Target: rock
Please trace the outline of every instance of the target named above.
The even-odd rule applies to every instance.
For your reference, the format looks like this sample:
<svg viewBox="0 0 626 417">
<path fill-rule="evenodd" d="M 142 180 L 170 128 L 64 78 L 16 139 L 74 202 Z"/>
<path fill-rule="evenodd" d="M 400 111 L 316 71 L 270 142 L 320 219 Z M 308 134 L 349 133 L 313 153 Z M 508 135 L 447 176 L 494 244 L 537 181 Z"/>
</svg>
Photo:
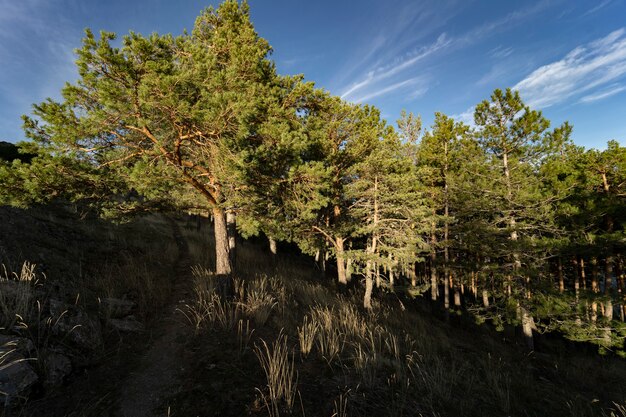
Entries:
<svg viewBox="0 0 626 417">
<path fill-rule="evenodd" d="M 31 283 L 28 281 L 0 280 L 0 294 L 6 299 L 30 299 L 32 296 L 32 292 Z"/>
<path fill-rule="evenodd" d="M 101 328 L 99 320 L 93 320 L 80 308 L 66 304 L 58 300 L 50 299 L 50 312 L 52 316 L 54 325 L 52 329 L 54 334 L 62 336 L 74 344 L 78 348 L 89 350 L 94 350 L 101 346 L 103 342 L 102 339 Z"/>
<path fill-rule="evenodd" d="M 72 361 L 66 356 L 57 352 L 46 352 L 44 359 L 45 379 L 44 384 L 48 386 L 57 386 L 63 384 L 64 378 L 72 372 Z"/>
<path fill-rule="evenodd" d="M 0 353 L 0 403 L 5 403 L 12 397 L 23 397 L 27 395 L 29 390 L 37 381 L 38 377 L 30 365 L 28 360 L 21 354 L 16 352 L 6 353 Z"/>
<path fill-rule="evenodd" d="M 135 319 L 135 318 L 131 316 L 124 319 L 112 319 L 108 321 L 109 325 L 118 331 L 134 333 L 139 333 L 144 332 L 145 328 L 143 324 Z"/>
<path fill-rule="evenodd" d="M 125 317 L 131 314 L 132 310 L 137 306 L 134 302 L 127 300 L 115 298 L 103 298 L 100 303 L 100 311 L 102 316 L 117 319 Z"/>
<path fill-rule="evenodd" d="M 0 356 L 2 351 L 14 350 L 24 355 L 27 355 L 34 350 L 34 344 L 30 339 L 22 337 L 8 335 L 4 335 L 0 334 Z"/>
<path fill-rule="evenodd" d="M 57 299 L 50 299 L 49 302 L 49 306 L 50 314 L 53 318 L 57 318 L 59 317 L 68 311 L 71 307 L 66 303 Z"/>
</svg>

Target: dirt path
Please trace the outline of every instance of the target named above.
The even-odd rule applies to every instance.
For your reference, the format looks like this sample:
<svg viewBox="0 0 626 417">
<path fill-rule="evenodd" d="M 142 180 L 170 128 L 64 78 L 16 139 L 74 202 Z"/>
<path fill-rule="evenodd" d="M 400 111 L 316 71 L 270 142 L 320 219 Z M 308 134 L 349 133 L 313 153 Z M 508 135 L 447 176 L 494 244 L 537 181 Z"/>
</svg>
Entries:
<svg viewBox="0 0 626 417">
<path fill-rule="evenodd" d="M 167 415 L 167 411 L 163 413 L 156 413 L 154 409 L 161 405 L 164 399 L 178 392 L 181 386 L 181 376 L 185 369 L 185 344 L 190 334 L 189 327 L 185 325 L 183 316 L 177 310 L 185 304 L 189 298 L 190 266 L 189 249 L 176 223 L 171 221 L 174 235 L 179 251 L 179 257 L 175 270 L 175 281 L 170 302 L 165 308 L 165 315 L 152 331 L 153 340 L 149 341 L 149 346 L 143 354 L 135 371 L 129 374 L 126 380 L 120 382 L 119 410 L 114 414 L 119 417 L 147 417 L 161 415 Z"/>
</svg>

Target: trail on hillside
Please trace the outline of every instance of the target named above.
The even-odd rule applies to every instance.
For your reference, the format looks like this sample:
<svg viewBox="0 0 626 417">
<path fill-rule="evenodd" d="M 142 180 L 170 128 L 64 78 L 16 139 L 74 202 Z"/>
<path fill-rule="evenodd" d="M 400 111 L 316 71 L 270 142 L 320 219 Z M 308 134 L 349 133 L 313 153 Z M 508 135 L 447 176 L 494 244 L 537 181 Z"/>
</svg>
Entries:
<svg viewBox="0 0 626 417">
<path fill-rule="evenodd" d="M 171 221 L 175 240 L 179 250 L 179 256 L 175 270 L 174 282 L 170 302 L 164 309 L 164 314 L 152 331 L 152 339 L 140 359 L 137 368 L 127 376 L 125 380 L 120 382 L 120 395 L 118 404 L 119 408 L 115 414 L 120 417 L 143 417 L 156 416 L 155 409 L 167 398 L 178 392 L 181 387 L 181 378 L 186 363 L 185 358 L 185 344 L 190 334 L 190 328 L 181 321 L 182 316 L 178 310 L 184 305 L 189 296 L 189 285 L 191 277 L 191 264 L 188 245 L 175 221 Z"/>
</svg>

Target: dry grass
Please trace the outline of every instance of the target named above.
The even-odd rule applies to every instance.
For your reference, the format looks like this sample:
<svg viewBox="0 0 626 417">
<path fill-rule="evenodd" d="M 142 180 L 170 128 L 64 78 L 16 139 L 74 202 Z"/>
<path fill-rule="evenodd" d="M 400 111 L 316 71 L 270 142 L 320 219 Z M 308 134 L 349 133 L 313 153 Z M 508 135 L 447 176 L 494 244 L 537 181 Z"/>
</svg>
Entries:
<svg viewBox="0 0 626 417">
<path fill-rule="evenodd" d="M 251 328 L 249 319 L 245 321 L 239 320 L 237 328 L 237 337 L 239 349 L 239 354 L 241 355 L 245 353 L 249 348 L 250 343 L 255 330 Z"/>
<path fill-rule="evenodd" d="M 265 325 L 274 309 L 278 304 L 275 297 L 271 293 L 269 282 L 266 277 L 262 277 L 250 281 L 246 290 L 243 282 L 240 284 L 241 290 L 239 290 L 240 295 L 240 299 L 244 300 L 243 307 L 248 317 L 252 318 L 257 326 L 261 326 Z"/>
<path fill-rule="evenodd" d="M 216 324 L 196 326 L 198 330 L 214 328 L 229 329 L 236 340 L 242 358 L 251 343 L 256 345 L 255 352 L 267 379 L 267 387 L 261 391 L 267 413 L 271 416 L 288 413 L 300 414 L 292 406 L 299 388 L 308 415 L 355 416 L 377 415 L 386 416 L 427 415 L 431 416 L 526 415 L 553 415 L 625 417 L 623 401 L 613 383 L 606 383 L 611 392 L 594 403 L 590 393 L 603 391 L 588 384 L 578 389 L 573 382 L 584 382 L 588 374 L 600 381 L 623 381 L 616 370 L 590 366 L 596 362 L 583 360 L 575 367 L 556 356 L 544 365 L 525 355 L 509 342 L 503 343 L 502 336 L 446 324 L 419 310 L 412 302 L 390 297 L 374 299 L 373 313 L 361 310 L 362 292 L 349 290 L 339 294 L 317 276 L 314 281 L 315 270 L 282 256 L 273 265 L 268 256 L 246 243 L 238 248 L 238 278 L 235 282 L 235 297 L 226 304 L 237 320 L 220 320 L 212 317 L 221 314 L 213 282 L 206 267 L 193 275 L 204 277 L 194 308 L 205 305 L 196 322 L 209 321 Z M 295 376 L 292 345 L 288 342 L 292 339 L 300 354 L 298 384 L 287 394 L 279 394 L 287 383 L 279 381 L 275 369 L 288 369 L 283 374 Z M 546 369 L 558 376 L 551 381 L 536 379 Z M 286 398 L 291 398 L 291 409 L 287 405 Z M 258 331 L 250 329 L 252 323 Z"/>
<path fill-rule="evenodd" d="M 255 352 L 264 371 L 267 379 L 267 394 L 260 390 L 270 416 L 279 416 L 282 410 L 290 415 L 294 408 L 297 391 L 297 383 L 298 377 L 295 368 L 293 351 L 290 352 L 287 340 L 287 336 L 281 331 L 276 340 L 269 345 L 263 340 L 260 341 L 260 345 L 255 345 Z"/>
<path fill-rule="evenodd" d="M 2 263 L 2 271 L 0 274 L 0 327 L 10 329 L 14 327 L 17 323 L 28 321 L 32 315 L 35 299 L 34 288 L 42 283 L 46 276 L 36 274 L 36 265 L 26 261 L 23 263 L 19 272 L 8 272 L 6 266 Z"/>
<path fill-rule="evenodd" d="M 319 325 L 308 316 L 305 316 L 301 327 L 298 327 L 298 335 L 300 350 L 300 352 L 303 357 L 307 357 L 310 353 L 315 343 L 319 329 Z"/>
<path fill-rule="evenodd" d="M 272 293 L 268 278 L 264 277 L 255 278 L 247 281 L 239 279 L 233 279 L 234 298 L 228 300 L 219 294 L 220 286 L 218 282 L 220 278 L 207 269 L 201 266 L 193 266 L 192 271 L 194 278 L 194 287 L 195 299 L 193 303 L 186 306 L 182 312 L 198 333 L 205 328 L 212 328 L 216 326 L 223 330 L 233 330 L 243 317 L 253 320 L 258 327 L 266 324 L 278 303 Z"/>
</svg>

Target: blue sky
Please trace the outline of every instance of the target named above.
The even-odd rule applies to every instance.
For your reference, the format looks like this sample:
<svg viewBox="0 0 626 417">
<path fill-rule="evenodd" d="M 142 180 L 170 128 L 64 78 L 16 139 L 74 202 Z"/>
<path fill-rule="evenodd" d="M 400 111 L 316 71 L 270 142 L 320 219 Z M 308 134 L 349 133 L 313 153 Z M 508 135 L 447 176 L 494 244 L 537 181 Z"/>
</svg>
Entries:
<svg viewBox="0 0 626 417">
<path fill-rule="evenodd" d="M 447 1 L 375 0 L 348 1 L 344 0 L 250 0 L 252 18 L 257 30 L 274 48 L 273 58 L 282 74 L 302 73 L 321 87 L 348 100 L 377 105 L 388 122 L 394 122 L 402 109 L 421 114 L 426 126 L 430 126 L 435 110 L 471 122 L 473 105 L 488 97 L 495 88 L 513 87 L 519 89 L 525 101 L 543 112 L 556 125 L 568 119 L 574 126 L 573 141 L 587 147 L 603 148 L 610 138 L 626 144 L 626 0 L 549 0 L 537 1 L 451 0 Z M 73 49 L 79 46 L 85 27 L 124 34 L 131 30 L 147 34 L 153 32 L 180 34 L 184 28 L 191 29 L 195 18 L 201 9 L 217 2 L 152 0 L 0 0 L 0 140 L 22 140 L 20 114 L 29 113 L 31 104 L 49 97 L 58 98 L 63 82 L 75 80 Z"/>
</svg>

